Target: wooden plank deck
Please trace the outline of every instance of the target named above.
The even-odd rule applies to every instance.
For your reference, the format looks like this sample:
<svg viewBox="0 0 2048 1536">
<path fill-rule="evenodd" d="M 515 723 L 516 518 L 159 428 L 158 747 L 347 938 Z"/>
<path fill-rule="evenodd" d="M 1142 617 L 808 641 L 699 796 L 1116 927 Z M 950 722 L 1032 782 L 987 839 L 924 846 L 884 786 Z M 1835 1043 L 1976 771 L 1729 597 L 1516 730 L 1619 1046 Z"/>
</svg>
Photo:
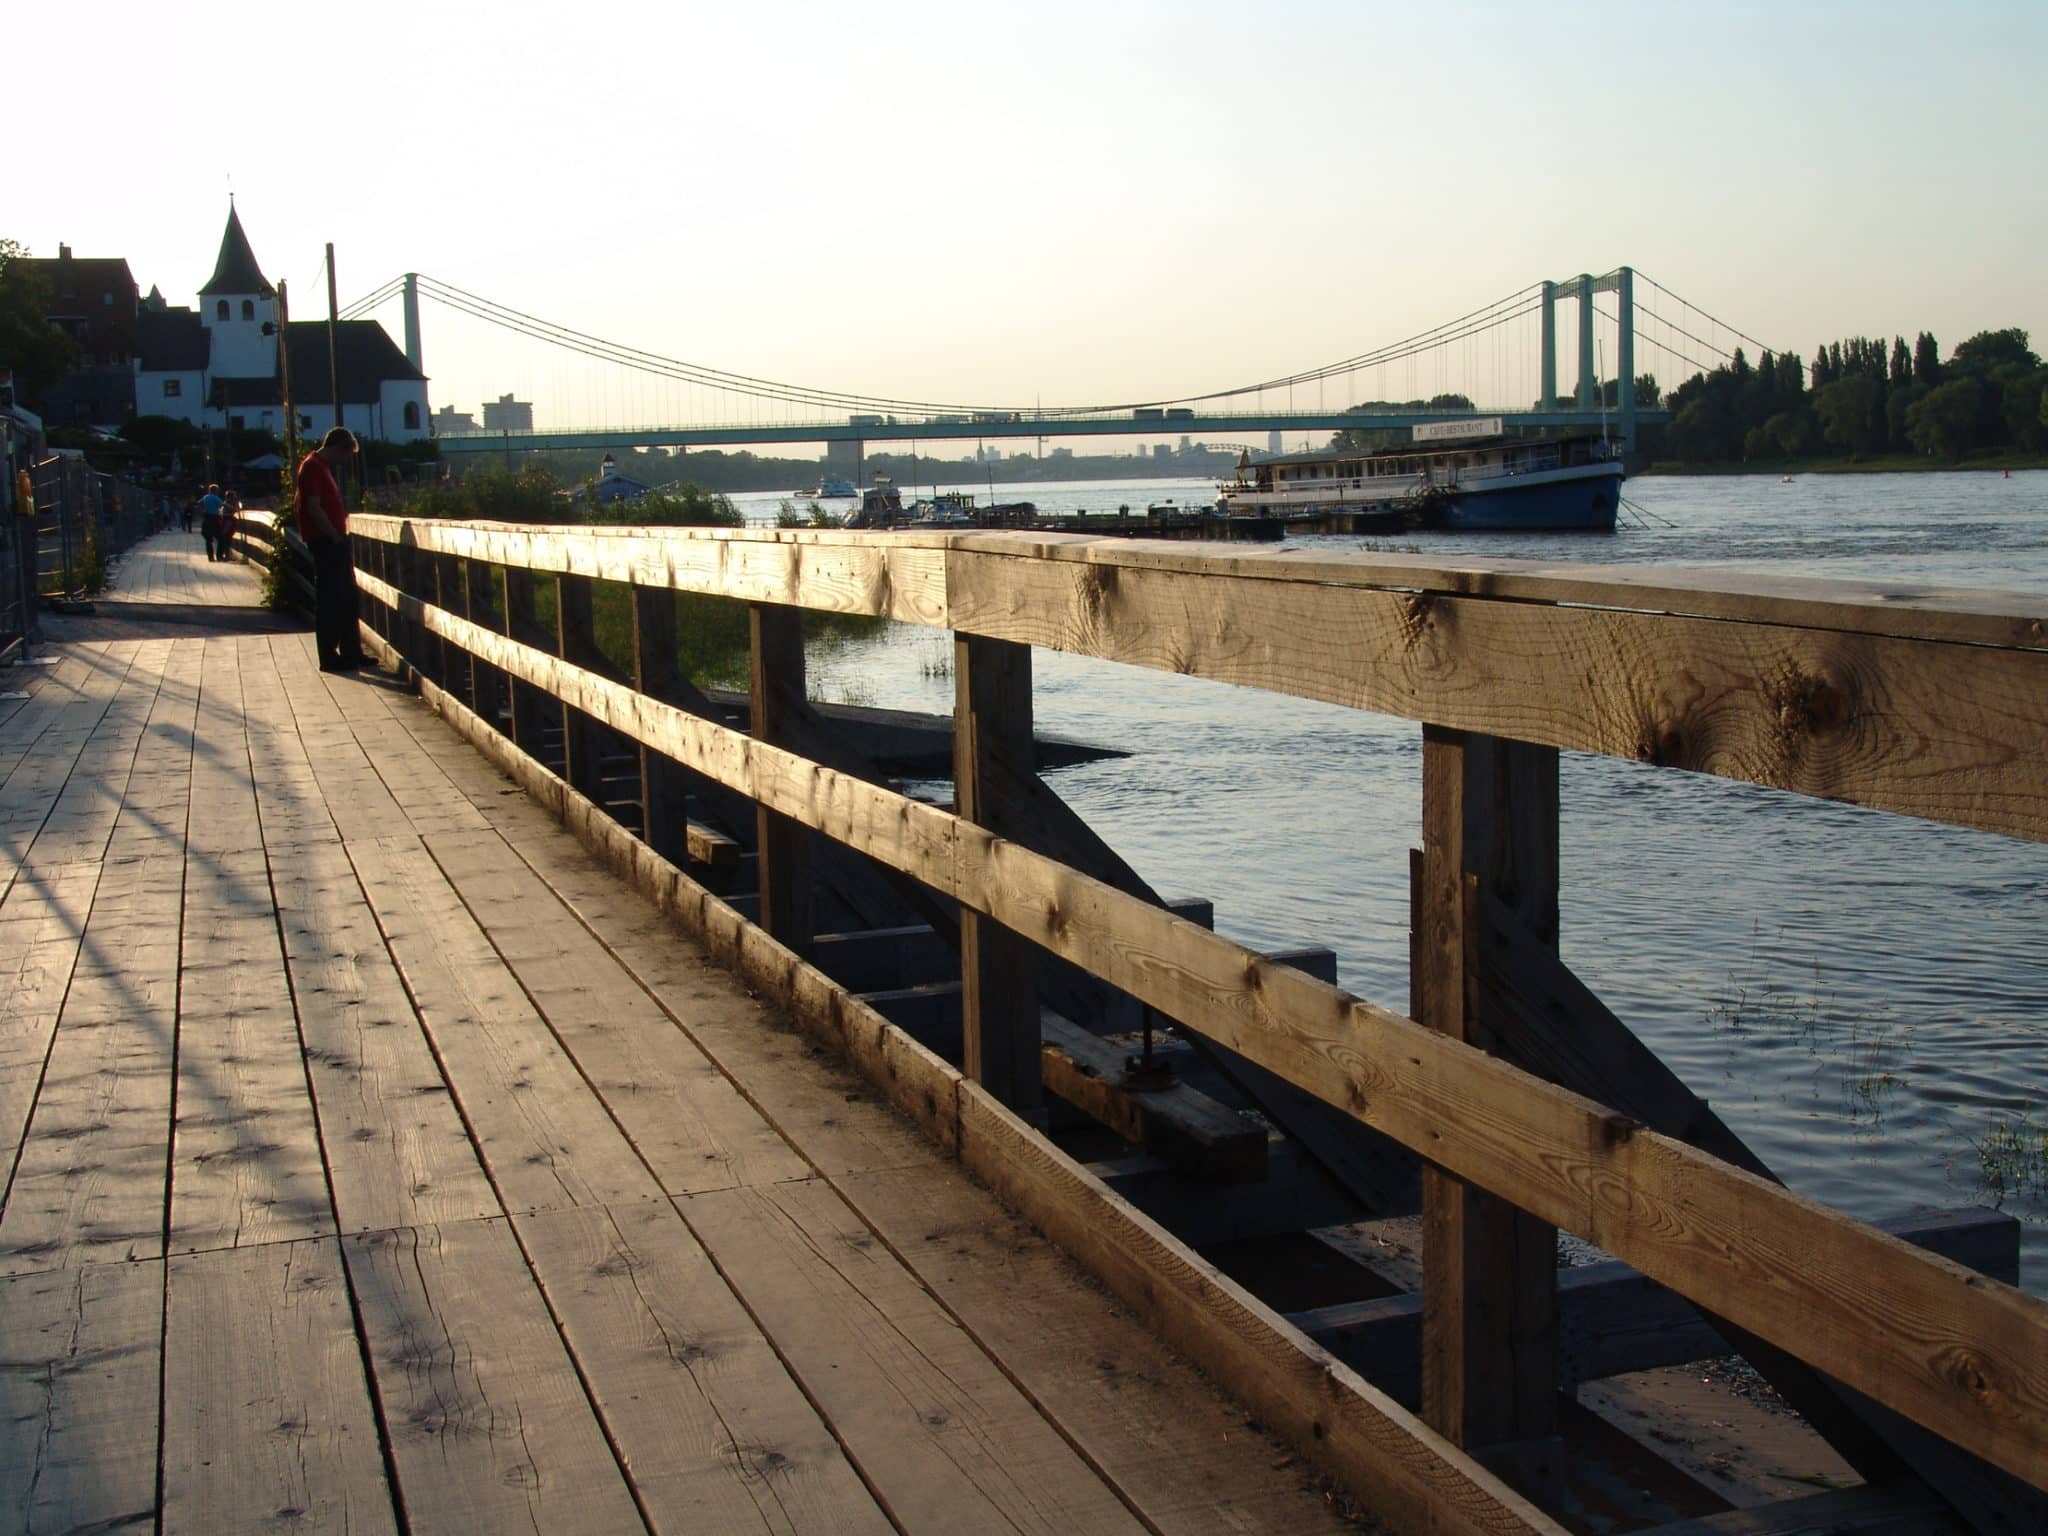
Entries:
<svg viewBox="0 0 2048 1536">
<path fill-rule="evenodd" d="M 304 634 L 218 633 L 190 621 L 169 638 L 123 638 L 120 621 L 159 634 L 133 595 L 47 665 L 8 674 L 31 697 L 0 706 L 0 1484 L 0 1528 L 217 1530 L 1319 1532 L 1348 1524 L 1283 1451 L 911 1128 L 673 933 L 410 695 L 386 678 L 322 676 Z M 204 595 L 170 578 L 176 548 L 124 567 L 179 606 L 223 606 L 216 580 L 255 585 L 246 566 L 207 566 L 190 537 Z"/>
</svg>

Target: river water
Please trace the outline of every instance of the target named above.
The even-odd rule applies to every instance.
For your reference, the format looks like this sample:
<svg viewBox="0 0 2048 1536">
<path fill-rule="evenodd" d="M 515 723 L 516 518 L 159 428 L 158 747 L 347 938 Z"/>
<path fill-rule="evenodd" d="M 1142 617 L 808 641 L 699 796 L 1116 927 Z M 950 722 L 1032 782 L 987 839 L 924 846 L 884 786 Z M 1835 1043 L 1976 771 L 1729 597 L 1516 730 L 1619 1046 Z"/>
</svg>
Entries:
<svg viewBox="0 0 2048 1536">
<path fill-rule="evenodd" d="M 1563 957 L 1793 1187 L 1866 1218 L 1922 1207 L 1996 1203 L 2024 1220 L 2023 1285 L 2048 1296 L 2048 847 L 1692 775 L 1567 753 L 1562 771 Z M 1040 729 L 1122 749 L 1131 756 L 1059 771 L 1055 787 L 1163 894 L 1213 897 L 1219 930 L 1255 948 L 1318 943 L 1336 951 L 1346 988 L 1405 1012 L 1407 996 L 1407 850 L 1418 840 L 1420 740 L 1416 724 L 1249 690 L 1038 651 L 1034 694 Z M 1613 536 L 1412 534 L 1393 546 L 1430 553 L 1724 568 L 2048 594 L 2048 472 L 1637 479 L 1625 485 L 1624 527 Z M 814 689 L 826 699 L 946 712 L 952 707 L 949 638 L 940 632 L 900 626 L 813 657 Z M 997 488 L 1060 511 L 1210 500 L 1209 481 L 1160 480 Z M 772 520 L 779 497 L 735 497 L 750 519 Z M 1365 547 L 1363 538 L 1299 540 L 1326 550 Z"/>
</svg>

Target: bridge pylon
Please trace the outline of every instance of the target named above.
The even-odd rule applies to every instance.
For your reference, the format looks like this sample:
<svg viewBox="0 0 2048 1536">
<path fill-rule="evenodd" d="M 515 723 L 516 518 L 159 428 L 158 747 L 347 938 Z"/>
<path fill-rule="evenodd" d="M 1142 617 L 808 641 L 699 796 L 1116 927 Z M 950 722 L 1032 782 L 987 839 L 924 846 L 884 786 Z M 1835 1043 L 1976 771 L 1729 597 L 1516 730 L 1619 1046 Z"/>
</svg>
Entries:
<svg viewBox="0 0 2048 1536">
<path fill-rule="evenodd" d="M 1582 412 L 1598 409 L 1600 387 L 1593 342 L 1594 295 L 1603 292 L 1616 293 L 1618 313 L 1617 398 L 1617 433 L 1626 449 L 1634 446 L 1637 422 L 1634 367 L 1634 298 L 1632 269 L 1624 266 L 1597 277 L 1585 273 L 1563 281 L 1545 280 L 1541 285 L 1541 409 L 1554 410 L 1558 406 L 1555 304 L 1561 294 L 1578 302 L 1579 353 L 1576 404 Z"/>
</svg>

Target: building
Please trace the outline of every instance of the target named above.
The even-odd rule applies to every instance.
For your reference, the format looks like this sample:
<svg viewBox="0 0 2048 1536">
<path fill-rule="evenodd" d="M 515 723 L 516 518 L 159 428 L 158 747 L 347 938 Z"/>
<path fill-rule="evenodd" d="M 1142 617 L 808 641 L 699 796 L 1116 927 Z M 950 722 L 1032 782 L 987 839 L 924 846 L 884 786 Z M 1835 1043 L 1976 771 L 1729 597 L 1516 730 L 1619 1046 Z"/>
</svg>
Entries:
<svg viewBox="0 0 2048 1536">
<path fill-rule="evenodd" d="M 279 334 L 276 288 L 264 277 L 232 203 L 214 271 L 199 291 L 198 308 L 170 307 L 154 289 L 136 316 L 132 393 L 135 414 L 172 416 L 206 428 L 230 427 L 284 432 L 280 362 L 286 365 L 301 432 L 318 437 L 338 420 L 361 438 L 413 441 L 429 435 L 426 379 L 376 321 L 342 321 L 331 327 L 324 321 L 290 322 Z"/>
<path fill-rule="evenodd" d="M 483 405 L 483 429 L 487 432 L 531 432 L 533 428 L 533 408 L 530 402 L 517 401 L 511 394 L 504 394 L 495 402 L 488 402 Z"/>
<path fill-rule="evenodd" d="M 46 323 L 67 335 L 79 351 L 73 369 L 44 392 L 38 404 L 47 427 L 117 426 L 135 413 L 133 361 L 137 343 L 138 289 L 125 258 L 77 258 L 68 245 L 61 245 L 56 258 L 23 258 L 23 264 L 42 278 L 49 292 Z"/>
<path fill-rule="evenodd" d="M 435 411 L 430 418 L 430 428 L 433 435 L 439 437 L 473 434 L 479 430 L 475 417 L 469 413 L 459 411 L 449 405 Z"/>
</svg>

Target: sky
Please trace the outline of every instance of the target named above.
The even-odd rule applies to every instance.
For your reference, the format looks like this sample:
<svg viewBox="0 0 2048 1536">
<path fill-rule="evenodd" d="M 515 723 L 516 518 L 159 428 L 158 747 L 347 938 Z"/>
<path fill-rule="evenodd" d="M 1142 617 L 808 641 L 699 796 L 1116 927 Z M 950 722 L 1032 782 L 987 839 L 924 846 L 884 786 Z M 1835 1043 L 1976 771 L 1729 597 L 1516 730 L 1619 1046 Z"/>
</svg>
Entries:
<svg viewBox="0 0 2048 1536">
<path fill-rule="evenodd" d="M 231 191 L 265 274 L 291 281 L 295 318 L 324 314 L 323 243 L 334 242 L 343 305 L 409 269 L 577 330 L 712 368 L 836 390 L 925 401 L 1020 405 L 1170 400 L 1301 371 L 1408 337 L 1546 279 L 1630 265 L 1694 308 L 1644 289 L 1670 353 L 1638 348 L 1668 387 L 1690 357 L 1750 339 L 1803 354 L 1842 335 L 1935 332 L 1945 349 L 1977 330 L 2020 325 L 2048 352 L 2048 196 L 2038 166 L 2048 135 L 2048 4 L 2031 3 L 1381 4 L 1358 0 L 1048 0 L 1029 6 L 807 3 L 354 4 L 326 9 L 197 1 L 172 11 L 118 0 L 39 16 L 37 58 L 76 63 L 10 72 L 14 171 L 0 200 L 0 231 L 41 255 L 126 256 L 141 287 L 188 305 L 212 270 Z M 769 408 L 597 368 L 429 303 L 423 317 L 432 402 L 468 409 L 508 391 L 536 402 L 543 425 L 780 418 Z M 1321 386 L 1320 406 L 1461 387 L 1492 404 L 1534 394 L 1533 319 L 1484 344 Z"/>
</svg>

